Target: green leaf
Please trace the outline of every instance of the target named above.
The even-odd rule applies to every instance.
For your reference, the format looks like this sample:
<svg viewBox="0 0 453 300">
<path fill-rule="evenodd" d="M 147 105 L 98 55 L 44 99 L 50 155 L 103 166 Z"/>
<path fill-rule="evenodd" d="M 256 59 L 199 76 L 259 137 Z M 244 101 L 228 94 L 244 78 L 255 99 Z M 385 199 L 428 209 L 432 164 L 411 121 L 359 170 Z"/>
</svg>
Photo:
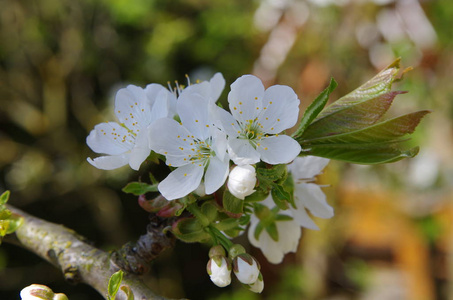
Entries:
<svg viewBox="0 0 453 300">
<path fill-rule="evenodd" d="M 112 298 L 114 299 L 120 287 L 123 277 L 123 272 L 121 269 L 113 274 L 112 275 L 109 280 L 108 287 L 108 295 Z"/>
<path fill-rule="evenodd" d="M 328 101 L 330 95 L 337 86 L 337 82 L 332 78 L 331 79 L 330 84 L 308 107 L 305 111 L 297 130 L 293 135 L 293 138 L 297 140 L 303 134 L 310 123 L 315 119 L 325 106 Z"/>
<path fill-rule="evenodd" d="M 243 210 L 244 200 L 239 199 L 234 196 L 228 191 L 226 190 L 223 195 L 223 206 L 225 210 L 231 213 L 235 214 L 239 214 L 243 213 Z"/>
<path fill-rule="evenodd" d="M 16 214 L 12 214 L 8 221 L 9 221 L 9 225 L 7 229 L 6 234 L 10 234 L 14 232 L 22 225 L 24 221 L 23 217 L 20 216 Z"/>
<path fill-rule="evenodd" d="M 5 205 L 9 199 L 10 193 L 10 191 L 8 190 L 6 191 L 0 195 L 0 205 Z"/>
<path fill-rule="evenodd" d="M 5 208 L 6 209 L 1 209 L 1 206 L 0 209 L 0 220 L 5 220 L 11 217 L 11 211 Z"/>
<path fill-rule="evenodd" d="M 0 237 L 2 237 L 6 235 L 8 231 L 10 223 L 10 221 L 8 220 L 0 220 Z"/>
<path fill-rule="evenodd" d="M 152 185 L 142 182 L 130 182 L 121 190 L 126 193 L 130 193 L 137 196 L 142 195 L 148 192 L 156 192 L 158 191 L 157 184 L 152 184 Z"/>
<path fill-rule="evenodd" d="M 396 95 L 403 93 L 401 92 L 389 92 L 370 99 L 353 105 L 352 105 L 325 115 L 322 119 L 319 119 L 311 124 L 304 133 L 298 140 L 301 142 L 315 138 L 329 136 L 348 132 L 370 126 L 376 123 L 385 113 L 390 107 Z"/>
<path fill-rule="evenodd" d="M 126 294 L 127 298 L 127 300 L 134 300 L 134 295 L 131 289 L 128 285 L 123 285 L 122 287 L 121 285 L 121 290 Z"/>
</svg>

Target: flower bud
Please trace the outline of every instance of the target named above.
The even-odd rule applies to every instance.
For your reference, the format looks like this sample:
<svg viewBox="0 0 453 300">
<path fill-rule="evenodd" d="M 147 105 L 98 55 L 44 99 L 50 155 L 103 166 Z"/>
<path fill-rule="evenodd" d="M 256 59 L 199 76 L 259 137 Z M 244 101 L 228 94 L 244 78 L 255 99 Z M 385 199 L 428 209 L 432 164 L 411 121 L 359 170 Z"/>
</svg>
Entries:
<svg viewBox="0 0 453 300">
<path fill-rule="evenodd" d="M 237 278 L 241 283 L 248 284 L 252 284 L 256 282 L 260 273 L 259 266 L 256 261 L 251 255 L 244 253 L 245 254 L 240 254 L 234 258 L 233 265 L 233 270 Z"/>
<path fill-rule="evenodd" d="M 68 300 L 68 298 L 63 294 L 59 293 L 55 294 L 50 288 L 44 285 L 34 284 L 31 285 L 21 290 L 20 295 L 21 299 L 24 300 Z"/>
<path fill-rule="evenodd" d="M 256 183 L 256 173 L 255 168 L 250 165 L 242 165 L 234 167 L 232 171 L 230 172 L 229 177 L 227 184 L 229 190 L 231 194 L 238 198 L 243 200 L 246 196 L 250 195 L 255 192 L 254 188 Z"/>
<path fill-rule="evenodd" d="M 207 271 L 210 276 L 212 282 L 219 287 L 223 287 L 228 286 L 231 282 L 231 266 L 227 258 L 223 256 L 218 255 L 210 258 L 210 259 L 207 265 Z"/>
<path fill-rule="evenodd" d="M 252 284 L 251 283 L 248 287 L 250 291 L 257 293 L 261 293 L 263 291 L 264 287 L 264 283 L 262 274 L 260 273 L 257 280 Z"/>
</svg>

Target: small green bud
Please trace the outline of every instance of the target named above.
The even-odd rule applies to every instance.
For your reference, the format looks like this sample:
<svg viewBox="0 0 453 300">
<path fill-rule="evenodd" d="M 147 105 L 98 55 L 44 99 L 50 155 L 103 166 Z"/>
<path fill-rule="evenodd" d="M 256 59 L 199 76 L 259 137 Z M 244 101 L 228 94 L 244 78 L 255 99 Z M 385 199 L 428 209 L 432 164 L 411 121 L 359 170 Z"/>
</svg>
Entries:
<svg viewBox="0 0 453 300">
<path fill-rule="evenodd" d="M 224 249 L 221 245 L 216 245 L 211 248 L 209 252 L 209 258 L 213 258 L 215 256 L 226 256 L 226 253 Z"/>
<path fill-rule="evenodd" d="M 245 249 L 242 245 L 238 244 L 234 244 L 229 250 L 229 256 L 232 260 L 233 259 L 237 256 L 241 254 L 246 253 L 246 251 Z"/>
</svg>

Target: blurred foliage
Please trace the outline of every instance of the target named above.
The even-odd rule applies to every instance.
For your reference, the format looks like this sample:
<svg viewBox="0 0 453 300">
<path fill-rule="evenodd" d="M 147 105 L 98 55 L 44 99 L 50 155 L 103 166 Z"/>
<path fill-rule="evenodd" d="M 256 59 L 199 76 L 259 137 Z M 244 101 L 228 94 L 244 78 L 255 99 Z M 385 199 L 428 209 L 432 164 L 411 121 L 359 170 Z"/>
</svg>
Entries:
<svg viewBox="0 0 453 300">
<path fill-rule="evenodd" d="M 398 115 L 419 109 L 430 109 L 435 112 L 421 123 L 409 146 L 421 144 L 421 152 L 416 158 L 382 166 L 366 167 L 344 164 L 332 164 L 321 181 L 332 186 L 325 189 L 329 200 L 336 208 L 336 216 L 329 221 L 319 220 L 321 231 L 304 231 L 299 254 L 287 256 L 282 265 L 274 266 L 266 263 L 258 250 L 251 250 L 262 262 L 266 288 L 262 295 L 255 295 L 236 285 L 222 290 L 211 284 L 205 270 L 207 251 L 203 246 L 178 244 L 175 249 L 157 260 L 147 282 L 165 296 L 198 299 L 353 299 L 449 299 L 453 296 L 451 249 L 453 203 L 450 183 L 453 179 L 452 154 L 453 86 L 450 82 L 453 66 L 452 6 L 449 0 L 426 1 L 406 0 L 389 1 L 277 0 L 250 1 L 232 0 L 98 0 L 0 0 L 0 191 L 11 190 L 11 203 L 39 217 L 68 226 L 107 249 L 116 247 L 144 233 L 148 214 L 139 207 L 136 197 L 122 193 L 121 188 L 129 181 L 145 177 L 152 166 L 146 165 L 137 173 L 124 168 L 107 172 L 95 169 L 86 162 L 86 157 L 95 155 L 85 145 L 86 136 L 96 123 L 113 119 L 112 106 L 114 93 L 119 87 L 130 83 L 143 86 L 151 82 L 183 81 L 186 73 L 195 79 L 204 79 L 219 70 L 230 85 L 240 74 L 255 73 L 267 84 L 279 83 L 293 86 L 305 108 L 327 85 L 331 75 L 340 83 L 331 98 L 336 99 L 353 90 L 401 55 L 403 65 L 416 67 L 397 88 L 411 92 L 400 96 L 389 114 Z M 0 250 L 0 299 L 17 299 L 20 289 L 32 283 L 40 283 L 67 294 L 70 299 L 102 299 L 87 286 L 69 287 L 51 266 L 21 249 L 4 244 Z"/>
</svg>

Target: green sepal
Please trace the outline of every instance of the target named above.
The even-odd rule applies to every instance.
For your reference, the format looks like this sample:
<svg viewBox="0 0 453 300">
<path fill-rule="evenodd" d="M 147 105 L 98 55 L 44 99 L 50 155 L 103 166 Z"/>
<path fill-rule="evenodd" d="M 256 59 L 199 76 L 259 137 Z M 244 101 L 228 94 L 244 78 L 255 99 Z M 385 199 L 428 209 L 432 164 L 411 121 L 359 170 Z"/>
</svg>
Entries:
<svg viewBox="0 0 453 300">
<path fill-rule="evenodd" d="M 286 164 L 280 164 L 276 165 L 272 165 L 272 166 L 268 168 L 264 168 L 260 167 L 256 169 L 257 174 L 257 178 L 260 184 L 260 185 L 264 182 L 274 182 L 280 180 L 284 177 L 287 172 L 286 168 Z"/>
<path fill-rule="evenodd" d="M 217 207 L 212 203 L 210 202 L 205 202 L 201 207 L 201 211 L 205 216 L 209 222 L 210 223 L 214 222 L 217 219 L 218 211 Z"/>
<path fill-rule="evenodd" d="M 120 289 L 126 294 L 127 298 L 127 300 L 134 300 L 134 295 L 131 289 L 128 285 L 122 285 Z"/>
<path fill-rule="evenodd" d="M 290 221 L 294 219 L 291 216 L 282 214 L 278 214 L 277 216 L 276 214 L 275 221 Z"/>
<path fill-rule="evenodd" d="M 123 192 L 132 194 L 136 196 L 142 195 L 149 192 L 158 192 L 158 187 L 157 189 L 158 184 L 153 184 L 151 185 L 147 183 L 141 182 L 129 182 L 122 190 Z"/>
<path fill-rule="evenodd" d="M 8 190 L 6 191 L 0 195 L 0 206 L 3 205 L 5 205 L 9 199 L 10 193 L 10 191 Z"/>
<path fill-rule="evenodd" d="M 257 189 L 255 192 L 250 195 L 245 197 L 244 201 L 247 203 L 259 202 L 267 198 L 269 194 L 269 192 L 265 192 L 260 189 Z"/>
<path fill-rule="evenodd" d="M 206 241 L 211 239 L 211 235 L 204 230 L 204 226 L 195 218 L 189 218 L 185 219 L 182 219 L 177 222 L 176 226 L 173 227 L 173 234 L 179 239 L 183 241 L 188 243 L 201 242 Z"/>
<path fill-rule="evenodd" d="M 225 190 L 223 194 L 223 206 L 225 210 L 231 213 L 236 214 L 242 214 L 243 210 L 244 200 L 239 199 L 234 196 L 227 190 Z"/>
<path fill-rule="evenodd" d="M 123 272 L 121 269 L 113 274 L 112 275 L 109 280 L 108 287 L 108 295 L 110 299 L 115 299 L 115 297 L 120 287 L 123 277 Z"/>
<path fill-rule="evenodd" d="M 213 223 L 212 226 L 213 226 L 219 230 L 222 231 L 237 230 L 241 230 L 238 223 L 238 219 L 234 218 L 227 218 L 225 219 L 220 221 L 216 223 Z"/>
<path fill-rule="evenodd" d="M 278 230 L 275 222 L 271 222 L 273 223 L 269 223 L 266 227 L 265 225 L 265 230 L 274 241 L 278 242 L 279 238 Z"/>
<path fill-rule="evenodd" d="M 288 209 L 288 203 L 294 202 L 295 201 L 291 201 L 292 195 L 293 194 L 285 190 L 285 188 L 281 185 L 274 184 L 272 189 L 271 194 L 275 204 L 276 204 L 278 208 L 284 210 Z"/>
<path fill-rule="evenodd" d="M 338 85 L 336 81 L 332 77 L 328 87 L 322 92 L 318 96 L 308 107 L 305 111 L 303 116 L 296 131 L 293 135 L 293 138 L 297 140 L 304 133 L 306 129 L 318 115 L 322 110 L 325 106 L 328 101 L 329 96 Z"/>
</svg>

